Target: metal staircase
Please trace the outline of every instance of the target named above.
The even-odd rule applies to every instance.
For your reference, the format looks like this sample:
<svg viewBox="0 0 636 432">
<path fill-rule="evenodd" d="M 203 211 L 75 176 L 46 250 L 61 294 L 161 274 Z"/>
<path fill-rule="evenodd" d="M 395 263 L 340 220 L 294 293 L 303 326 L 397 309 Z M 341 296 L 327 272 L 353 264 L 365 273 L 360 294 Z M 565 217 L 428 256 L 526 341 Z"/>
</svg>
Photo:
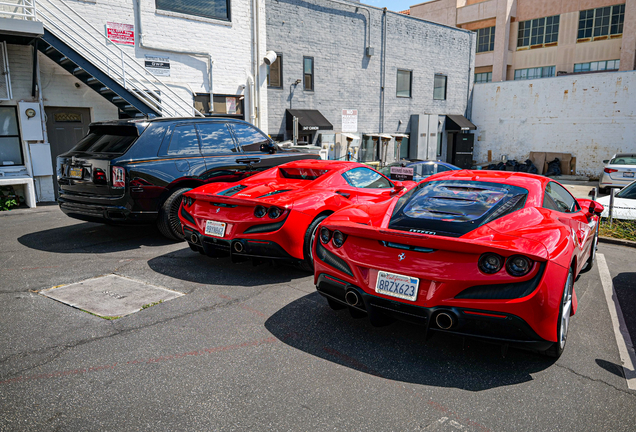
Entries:
<svg viewBox="0 0 636 432">
<path fill-rule="evenodd" d="M 103 32 L 90 23 L 63 0 L 14 0 L 21 8 L 32 9 L 30 17 L 42 22 L 44 26 L 44 35 L 37 43 L 37 48 L 43 53 L 131 117 L 153 116 L 166 117 L 184 117 L 203 114 L 194 109 L 192 101 L 187 100 L 157 78 L 149 74 L 139 61 L 118 46 L 109 41 Z"/>
</svg>

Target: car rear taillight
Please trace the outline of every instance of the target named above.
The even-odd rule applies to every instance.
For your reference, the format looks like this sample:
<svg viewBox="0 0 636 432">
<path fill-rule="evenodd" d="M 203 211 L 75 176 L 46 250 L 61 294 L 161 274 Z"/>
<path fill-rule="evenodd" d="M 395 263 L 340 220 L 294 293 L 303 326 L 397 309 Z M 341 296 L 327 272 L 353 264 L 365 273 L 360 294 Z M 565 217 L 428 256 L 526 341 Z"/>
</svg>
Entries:
<svg viewBox="0 0 636 432">
<path fill-rule="evenodd" d="M 334 247 L 339 248 L 343 245 L 346 239 L 346 236 L 342 233 L 341 232 L 337 230 L 333 232 L 332 241 Z"/>
<path fill-rule="evenodd" d="M 324 227 L 323 227 L 320 232 L 320 240 L 321 240 L 323 244 L 328 244 L 331 239 L 332 234 L 330 230 L 328 228 Z"/>
<path fill-rule="evenodd" d="M 107 183 L 107 179 L 106 174 L 102 169 L 96 168 L 93 173 L 93 183 L 95 184 L 106 185 Z"/>
<path fill-rule="evenodd" d="M 515 255 L 510 257 L 506 260 L 506 269 L 509 274 L 513 276 L 518 277 L 523 276 L 529 273 L 532 268 L 532 261 L 524 256 L 519 255 Z"/>
<path fill-rule="evenodd" d="M 610 174 L 608 173 L 618 172 L 618 170 L 617 169 L 605 168 L 604 167 L 604 172 Z"/>
<path fill-rule="evenodd" d="M 115 188 L 124 188 L 125 186 L 125 170 L 123 167 L 113 166 L 112 169 L 112 187 Z"/>
<path fill-rule="evenodd" d="M 484 253 L 480 258 L 478 264 L 479 270 L 486 274 L 492 274 L 496 273 L 502 269 L 504 261 L 504 258 L 496 254 L 492 253 Z"/>
</svg>

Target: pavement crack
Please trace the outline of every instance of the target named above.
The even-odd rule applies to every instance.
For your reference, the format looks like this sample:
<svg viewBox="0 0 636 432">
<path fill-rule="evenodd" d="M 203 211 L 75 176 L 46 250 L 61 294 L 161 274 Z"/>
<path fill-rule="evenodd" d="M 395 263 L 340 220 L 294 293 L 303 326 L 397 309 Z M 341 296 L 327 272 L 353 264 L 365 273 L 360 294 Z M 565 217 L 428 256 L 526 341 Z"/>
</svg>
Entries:
<svg viewBox="0 0 636 432">
<path fill-rule="evenodd" d="M 629 390 L 620 388 L 606 381 L 600 379 L 596 379 L 583 374 L 576 371 L 571 368 L 555 363 L 555 367 L 556 366 L 563 369 L 568 371 L 577 376 L 593 382 L 596 382 L 604 384 L 616 390 L 636 398 L 636 392 Z"/>
</svg>

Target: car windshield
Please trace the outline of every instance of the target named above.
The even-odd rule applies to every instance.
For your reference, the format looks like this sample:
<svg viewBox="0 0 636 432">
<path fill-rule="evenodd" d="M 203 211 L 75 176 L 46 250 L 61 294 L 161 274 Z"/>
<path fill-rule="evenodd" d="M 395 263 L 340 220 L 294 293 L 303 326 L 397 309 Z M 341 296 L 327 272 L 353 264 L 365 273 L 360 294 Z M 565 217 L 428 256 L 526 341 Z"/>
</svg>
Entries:
<svg viewBox="0 0 636 432">
<path fill-rule="evenodd" d="M 615 197 L 619 198 L 628 199 L 636 199 L 636 182 L 633 182 L 627 186 L 615 195 Z"/>
<path fill-rule="evenodd" d="M 134 127 L 91 127 L 89 134 L 76 144 L 72 151 L 88 153 L 98 153 L 121 154 L 125 153 L 132 144 L 138 137 L 138 130 Z"/>
<path fill-rule="evenodd" d="M 400 199 L 393 213 L 389 228 L 418 232 L 424 232 L 450 236 L 460 236 L 477 228 L 482 225 L 523 207 L 528 193 L 526 189 L 509 185 L 495 183 L 470 181 L 442 180 L 421 183 L 418 187 Z"/>
<path fill-rule="evenodd" d="M 636 156 L 628 155 L 624 155 L 626 156 L 618 156 L 614 158 L 610 161 L 610 165 L 636 165 Z"/>
</svg>

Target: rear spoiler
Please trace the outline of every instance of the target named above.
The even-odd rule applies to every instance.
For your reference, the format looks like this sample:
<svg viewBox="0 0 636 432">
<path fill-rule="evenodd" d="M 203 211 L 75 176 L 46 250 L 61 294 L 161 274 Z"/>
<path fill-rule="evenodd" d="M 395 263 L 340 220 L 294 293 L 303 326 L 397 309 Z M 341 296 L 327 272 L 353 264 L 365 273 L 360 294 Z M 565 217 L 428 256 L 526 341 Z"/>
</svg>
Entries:
<svg viewBox="0 0 636 432">
<path fill-rule="evenodd" d="M 189 191 L 184 194 L 198 200 L 214 203 L 218 203 L 230 205 L 243 206 L 255 206 L 260 205 L 267 206 L 271 206 L 271 203 L 262 201 L 257 198 L 243 198 L 245 197 L 238 198 L 223 196 L 213 194 L 197 192 L 196 189 L 192 191 Z M 279 207 L 291 210 L 292 204 Z"/>
<path fill-rule="evenodd" d="M 499 233 L 490 229 L 492 241 L 446 237 L 407 232 L 385 228 L 380 228 L 349 221 L 338 221 L 330 224 L 328 220 L 322 225 L 332 230 L 338 230 L 347 235 L 387 242 L 397 243 L 409 246 L 449 251 L 459 253 L 475 254 L 479 255 L 488 252 L 494 252 L 506 256 L 512 253 L 518 253 L 537 261 L 546 261 L 549 257 L 548 252 L 544 245 L 537 241 Z"/>
</svg>

